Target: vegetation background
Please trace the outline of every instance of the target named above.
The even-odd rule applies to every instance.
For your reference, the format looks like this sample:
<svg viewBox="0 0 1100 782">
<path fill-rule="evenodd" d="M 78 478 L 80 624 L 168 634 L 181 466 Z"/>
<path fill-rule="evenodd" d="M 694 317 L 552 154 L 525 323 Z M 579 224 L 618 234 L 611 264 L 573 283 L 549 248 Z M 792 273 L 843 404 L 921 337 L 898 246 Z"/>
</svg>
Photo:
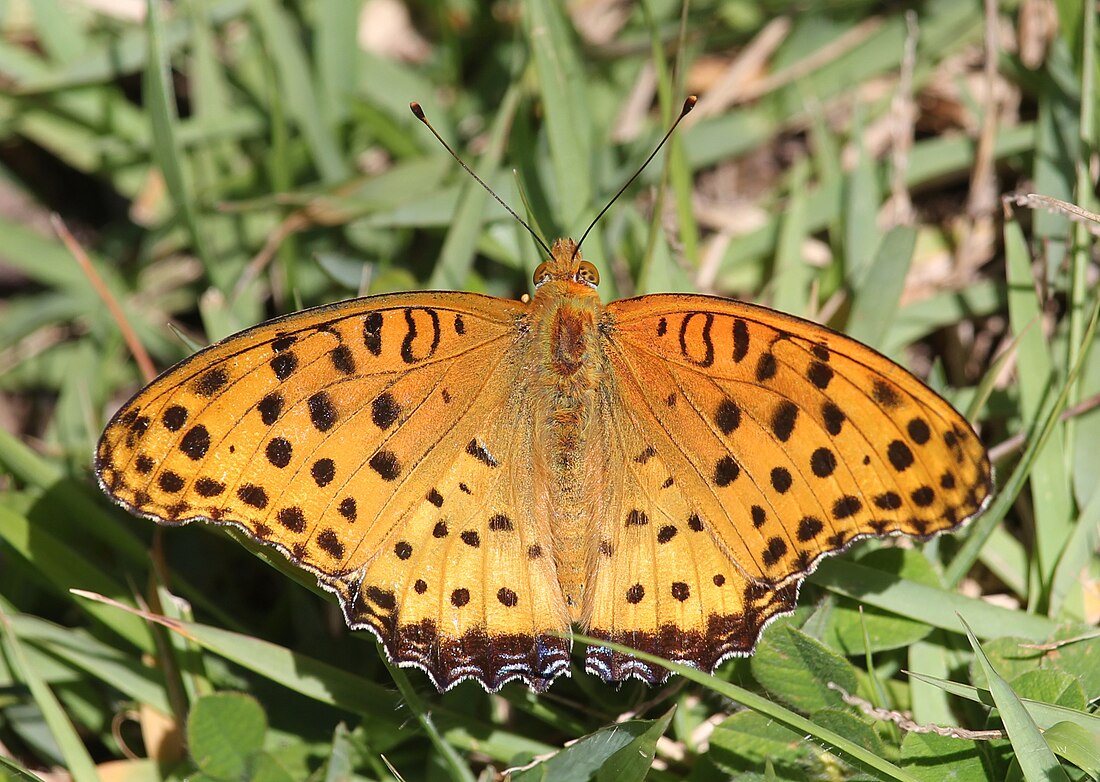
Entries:
<svg viewBox="0 0 1100 782">
<path fill-rule="evenodd" d="M 1035 192 L 1095 209 L 1097 42 L 1094 3 L 1071 0 L 780 3 L 775 0 L 576 0 L 564 7 L 550 1 L 183 0 L 167 4 L 118 0 L 8 0 L 0 5 L 0 767 L 14 779 L 195 780 L 495 779 L 512 767 L 514 779 L 1083 779 L 1100 774 L 1099 504 L 1100 352 L 1092 348 L 1098 285 L 1094 222 L 1046 208 L 1002 211 L 1000 194 Z M 658 290 L 703 290 L 738 296 L 827 322 L 902 361 L 976 420 L 997 464 L 998 495 L 988 513 L 961 533 L 922 547 L 866 542 L 809 578 L 798 613 L 769 627 L 757 655 L 650 690 L 635 681 L 613 691 L 579 669 L 540 698 L 513 684 L 493 696 L 469 682 L 440 697 L 420 672 L 388 670 L 367 633 L 347 633 L 332 600 L 289 566 L 200 525 L 165 532 L 108 504 L 89 477 L 92 448 L 107 418 L 144 378 L 103 291 L 119 302 L 125 326 L 161 369 L 208 342 L 277 314 L 362 293 L 436 287 L 520 295 L 541 258 L 529 237 L 466 176 L 407 111 L 412 98 L 499 193 L 550 237 L 578 233 L 642 160 L 690 92 L 701 95 L 695 114 L 586 241 L 586 255 L 603 268 L 605 298 Z M 90 256 L 83 269 L 57 237 L 55 212 Z M 171 631 L 124 608 L 166 615 Z"/>
</svg>

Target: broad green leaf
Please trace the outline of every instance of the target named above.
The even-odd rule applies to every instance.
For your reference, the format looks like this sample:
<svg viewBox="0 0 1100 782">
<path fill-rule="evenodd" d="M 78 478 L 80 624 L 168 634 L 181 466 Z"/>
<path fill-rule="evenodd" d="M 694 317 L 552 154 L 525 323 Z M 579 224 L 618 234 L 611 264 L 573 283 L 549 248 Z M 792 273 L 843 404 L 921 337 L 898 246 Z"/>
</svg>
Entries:
<svg viewBox="0 0 1100 782">
<path fill-rule="evenodd" d="M 267 728 L 267 719 L 262 707 L 254 698 L 245 694 L 225 692 L 204 696 L 193 704 L 187 720 L 188 749 L 192 759 L 202 772 L 214 778 L 232 780 L 245 778 L 255 755 L 262 748 Z"/>
<path fill-rule="evenodd" d="M 776 698 L 804 712 L 812 712 L 825 707 L 842 705 L 841 695 L 829 687 L 830 681 L 853 693 L 858 685 L 854 670 L 846 660 L 820 642 L 787 623 L 782 621 L 774 624 L 763 636 L 751 660 L 751 668 L 756 679 Z"/>
</svg>

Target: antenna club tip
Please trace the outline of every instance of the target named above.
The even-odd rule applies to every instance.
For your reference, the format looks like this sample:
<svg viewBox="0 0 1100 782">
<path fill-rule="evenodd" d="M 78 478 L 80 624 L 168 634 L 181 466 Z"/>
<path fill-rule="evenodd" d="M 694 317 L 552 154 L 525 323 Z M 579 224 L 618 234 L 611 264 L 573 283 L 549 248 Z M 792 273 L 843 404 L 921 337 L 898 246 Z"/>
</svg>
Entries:
<svg viewBox="0 0 1100 782">
<path fill-rule="evenodd" d="M 411 101 L 409 105 L 410 109 L 416 118 L 422 121 L 426 120 L 425 119 L 425 114 L 422 108 L 419 103 L 415 101 Z"/>
<path fill-rule="evenodd" d="M 682 111 L 682 115 L 686 115 L 688 113 L 693 110 L 697 102 L 697 95 L 691 95 L 686 98 Z"/>
</svg>

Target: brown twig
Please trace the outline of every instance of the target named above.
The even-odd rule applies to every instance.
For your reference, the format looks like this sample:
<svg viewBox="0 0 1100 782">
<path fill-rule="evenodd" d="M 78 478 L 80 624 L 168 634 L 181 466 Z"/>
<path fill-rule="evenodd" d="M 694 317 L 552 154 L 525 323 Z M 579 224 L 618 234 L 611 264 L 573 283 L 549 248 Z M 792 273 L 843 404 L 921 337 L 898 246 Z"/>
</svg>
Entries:
<svg viewBox="0 0 1100 782">
<path fill-rule="evenodd" d="M 1027 432 L 1021 432 L 1001 442 L 989 449 L 989 457 L 992 462 L 999 462 L 1011 453 L 1022 448 L 1031 433 Z M 1084 414 L 1100 406 L 1100 394 L 1096 394 L 1064 410 L 1059 417 L 1060 422 L 1064 422 L 1070 419 Z"/>
<path fill-rule="evenodd" d="M 739 95 L 736 102 L 741 103 L 749 102 L 809 75 L 854 49 L 873 35 L 883 25 L 883 19 L 876 17 L 859 23 L 835 39 L 812 54 L 780 71 L 756 81 Z"/>
<path fill-rule="evenodd" d="M 697 122 L 705 117 L 717 116 L 732 106 L 745 100 L 745 95 L 759 88 L 759 84 L 752 84 L 752 75 L 763 70 L 766 63 L 786 38 L 792 25 L 789 17 L 778 17 L 767 24 L 739 54 L 725 70 L 719 79 L 700 98 L 695 117 L 691 122 Z"/>
<path fill-rule="evenodd" d="M 1023 643 L 1019 644 L 1020 647 L 1039 651 L 1056 651 L 1062 647 L 1085 641 L 1093 640 L 1100 636 L 1100 629 L 1098 629 L 1069 638 L 1059 640 L 1047 643 Z"/>
<path fill-rule="evenodd" d="M 157 374 L 154 364 L 130 325 L 123 310 L 96 270 L 85 252 L 69 231 L 60 216 L 55 213 L 51 215 L 51 222 L 55 231 L 72 255 L 117 324 L 146 382 L 151 382 Z"/>
<path fill-rule="evenodd" d="M 263 246 L 245 267 L 233 288 L 232 295 L 234 300 L 238 299 L 252 282 L 259 277 L 274 258 L 279 248 L 288 237 L 294 234 L 305 230 L 314 225 L 314 221 L 310 218 L 308 208 L 303 208 L 288 215 L 270 232 L 264 242 Z"/>
<path fill-rule="evenodd" d="M 833 682 L 829 682 L 826 686 L 840 694 L 845 703 L 857 707 L 865 714 L 875 719 L 893 722 L 903 730 L 912 733 L 933 733 L 946 737 L 970 740 L 996 740 L 1006 738 L 1006 732 L 999 730 L 976 731 L 955 727 L 949 727 L 916 723 L 910 718 L 900 712 L 875 707 L 867 701 L 849 693 Z"/>
<path fill-rule="evenodd" d="M 1050 211 L 1063 213 L 1070 220 L 1081 224 L 1093 235 L 1100 236 L 1100 214 L 1089 211 L 1075 204 L 1052 197 L 1040 194 L 1030 193 L 1026 194 L 1010 194 L 1003 197 L 1002 201 L 1007 203 L 1032 209 L 1044 208 Z"/>
<path fill-rule="evenodd" d="M 985 44 L 983 77 L 985 93 L 983 97 L 981 123 L 969 188 L 967 208 L 968 224 L 958 252 L 956 275 L 962 278 L 968 277 L 971 269 L 980 263 L 985 252 L 982 248 L 988 245 L 992 230 L 997 198 L 997 181 L 994 164 L 999 110 L 996 93 L 999 49 L 998 22 L 999 18 L 996 0 L 985 0 Z"/>
</svg>

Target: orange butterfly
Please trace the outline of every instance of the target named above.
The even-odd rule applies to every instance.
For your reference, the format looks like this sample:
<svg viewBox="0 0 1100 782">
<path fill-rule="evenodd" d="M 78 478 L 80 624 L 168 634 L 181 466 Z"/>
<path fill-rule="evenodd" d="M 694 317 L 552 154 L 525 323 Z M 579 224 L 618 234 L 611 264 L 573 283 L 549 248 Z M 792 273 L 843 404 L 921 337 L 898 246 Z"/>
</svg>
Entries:
<svg viewBox="0 0 1100 782">
<path fill-rule="evenodd" d="M 570 669 L 570 628 L 709 671 L 731 656 L 750 654 L 767 622 L 794 609 L 800 584 L 823 556 L 838 553 L 860 538 L 896 534 L 925 537 L 956 528 L 981 511 L 991 494 L 990 467 L 984 448 L 964 418 L 911 374 L 873 350 L 824 327 L 758 306 L 704 295 L 649 295 L 602 305 L 596 290 L 600 276 L 571 239 L 562 239 L 534 273 L 535 295 L 525 303 L 460 292 L 411 292 L 368 297 L 297 312 L 234 335 L 171 368 L 124 405 L 108 425 L 97 448 L 95 470 L 103 490 L 128 510 L 169 525 L 202 520 L 238 527 L 255 540 L 275 547 L 338 597 L 349 627 L 373 631 L 393 663 L 423 669 L 441 691 L 469 677 L 491 691 L 516 678 L 539 692 Z M 594 645 L 587 650 L 586 669 L 608 681 L 664 681 L 667 669 Z"/>
</svg>

